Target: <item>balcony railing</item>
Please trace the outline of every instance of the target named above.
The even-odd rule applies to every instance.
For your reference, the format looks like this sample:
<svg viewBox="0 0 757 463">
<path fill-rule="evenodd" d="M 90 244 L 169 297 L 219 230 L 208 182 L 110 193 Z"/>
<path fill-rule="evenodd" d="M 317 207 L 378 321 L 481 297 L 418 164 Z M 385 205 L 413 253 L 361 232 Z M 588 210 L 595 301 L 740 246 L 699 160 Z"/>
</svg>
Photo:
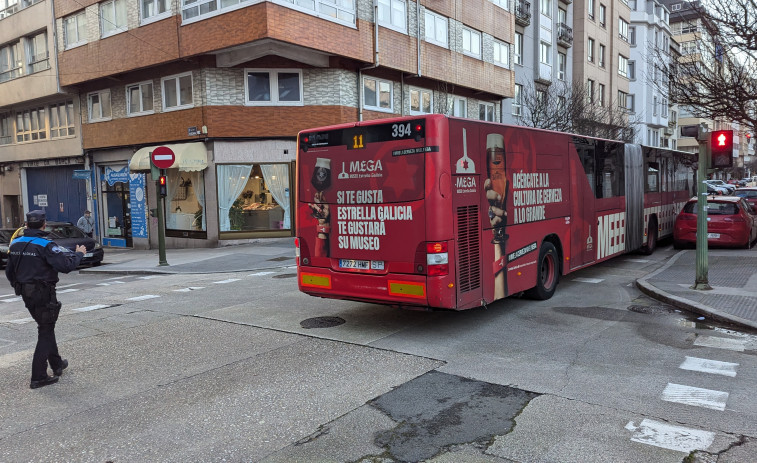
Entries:
<svg viewBox="0 0 757 463">
<path fill-rule="evenodd" d="M 530 12 L 531 5 L 528 1 L 522 0 L 517 0 L 514 5 L 515 15 L 515 20 L 516 24 L 523 26 L 527 26 L 530 24 L 531 14 L 531 10 Z"/>
<path fill-rule="evenodd" d="M 573 31 L 571 27 L 564 23 L 558 23 L 557 28 L 558 28 L 557 39 L 558 44 L 562 46 L 567 48 L 572 46 L 573 40 Z"/>
</svg>

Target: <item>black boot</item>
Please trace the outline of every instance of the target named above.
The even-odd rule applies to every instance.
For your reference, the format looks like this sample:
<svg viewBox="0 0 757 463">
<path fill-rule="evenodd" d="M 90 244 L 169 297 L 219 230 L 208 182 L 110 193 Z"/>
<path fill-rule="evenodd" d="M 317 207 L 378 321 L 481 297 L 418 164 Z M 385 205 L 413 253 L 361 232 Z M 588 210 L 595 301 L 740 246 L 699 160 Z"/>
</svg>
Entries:
<svg viewBox="0 0 757 463">
<path fill-rule="evenodd" d="M 39 380 L 32 380 L 30 384 L 30 388 L 33 389 L 39 388 L 48 385 L 58 382 L 59 378 L 60 377 L 54 376 L 47 376 L 46 378 Z"/>
</svg>

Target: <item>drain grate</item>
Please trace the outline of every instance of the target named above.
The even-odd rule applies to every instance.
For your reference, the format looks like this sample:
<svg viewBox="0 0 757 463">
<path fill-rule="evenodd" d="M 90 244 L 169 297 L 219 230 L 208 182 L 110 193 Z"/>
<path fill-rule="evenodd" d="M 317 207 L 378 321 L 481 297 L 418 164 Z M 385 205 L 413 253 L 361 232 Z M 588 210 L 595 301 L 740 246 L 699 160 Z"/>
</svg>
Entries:
<svg viewBox="0 0 757 463">
<path fill-rule="evenodd" d="M 276 262 L 280 261 L 291 260 L 295 258 L 293 257 L 287 257 L 281 256 L 283 257 L 278 257 L 270 259 L 267 260 L 270 261 L 276 261 Z"/>
<path fill-rule="evenodd" d="M 275 275 L 271 278 L 275 278 L 279 279 L 296 277 L 298 275 L 295 273 L 286 273 L 288 274 L 283 274 Z"/>
<path fill-rule="evenodd" d="M 656 315 L 673 313 L 674 311 L 673 309 L 661 306 L 648 306 L 636 305 L 632 305 L 628 307 L 629 312 L 630 311 L 643 314 L 649 314 Z"/>
<path fill-rule="evenodd" d="M 324 316 L 326 317 L 316 317 L 307 319 L 300 322 L 301 327 L 305 329 L 318 328 L 327 328 L 331 327 L 338 326 L 345 323 L 346 321 L 340 317 Z"/>
</svg>

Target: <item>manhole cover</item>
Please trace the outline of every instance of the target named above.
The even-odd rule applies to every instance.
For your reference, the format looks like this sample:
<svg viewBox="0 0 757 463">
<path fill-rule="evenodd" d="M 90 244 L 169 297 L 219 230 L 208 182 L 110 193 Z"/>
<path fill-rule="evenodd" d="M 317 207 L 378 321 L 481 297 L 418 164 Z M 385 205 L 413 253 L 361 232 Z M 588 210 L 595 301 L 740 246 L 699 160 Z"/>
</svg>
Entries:
<svg viewBox="0 0 757 463">
<path fill-rule="evenodd" d="M 279 279 L 296 277 L 298 275 L 295 273 L 289 273 L 287 274 L 281 274 L 273 276 L 272 278 L 277 278 Z"/>
<path fill-rule="evenodd" d="M 281 256 L 283 257 L 278 257 L 270 259 L 267 260 L 269 261 L 282 261 L 294 259 L 294 257 L 287 257 Z"/>
<path fill-rule="evenodd" d="M 339 317 L 319 317 L 311 318 L 304 320 L 300 322 L 301 327 L 305 329 L 318 328 L 325 328 L 337 326 L 345 323 L 346 321 Z"/>
<path fill-rule="evenodd" d="M 645 314 L 654 314 L 652 315 L 661 314 L 666 314 L 673 313 L 672 309 L 660 306 L 650 306 L 634 305 L 628 306 L 628 310 L 633 312 Z"/>
</svg>

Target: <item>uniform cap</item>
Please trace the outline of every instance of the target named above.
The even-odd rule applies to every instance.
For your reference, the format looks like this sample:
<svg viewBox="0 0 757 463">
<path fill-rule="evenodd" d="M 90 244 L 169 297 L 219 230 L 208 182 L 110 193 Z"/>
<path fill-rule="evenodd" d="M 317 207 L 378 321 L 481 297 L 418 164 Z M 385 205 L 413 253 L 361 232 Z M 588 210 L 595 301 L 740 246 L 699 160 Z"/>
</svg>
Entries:
<svg viewBox="0 0 757 463">
<path fill-rule="evenodd" d="M 91 213 L 89 210 L 85 210 L 84 213 L 86 214 Z"/>
<path fill-rule="evenodd" d="M 33 210 L 26 214 L 27 224 L 32 224 L 45 222 L 46 219 L 45 212 L 41 210 Z"/>
</svg>

